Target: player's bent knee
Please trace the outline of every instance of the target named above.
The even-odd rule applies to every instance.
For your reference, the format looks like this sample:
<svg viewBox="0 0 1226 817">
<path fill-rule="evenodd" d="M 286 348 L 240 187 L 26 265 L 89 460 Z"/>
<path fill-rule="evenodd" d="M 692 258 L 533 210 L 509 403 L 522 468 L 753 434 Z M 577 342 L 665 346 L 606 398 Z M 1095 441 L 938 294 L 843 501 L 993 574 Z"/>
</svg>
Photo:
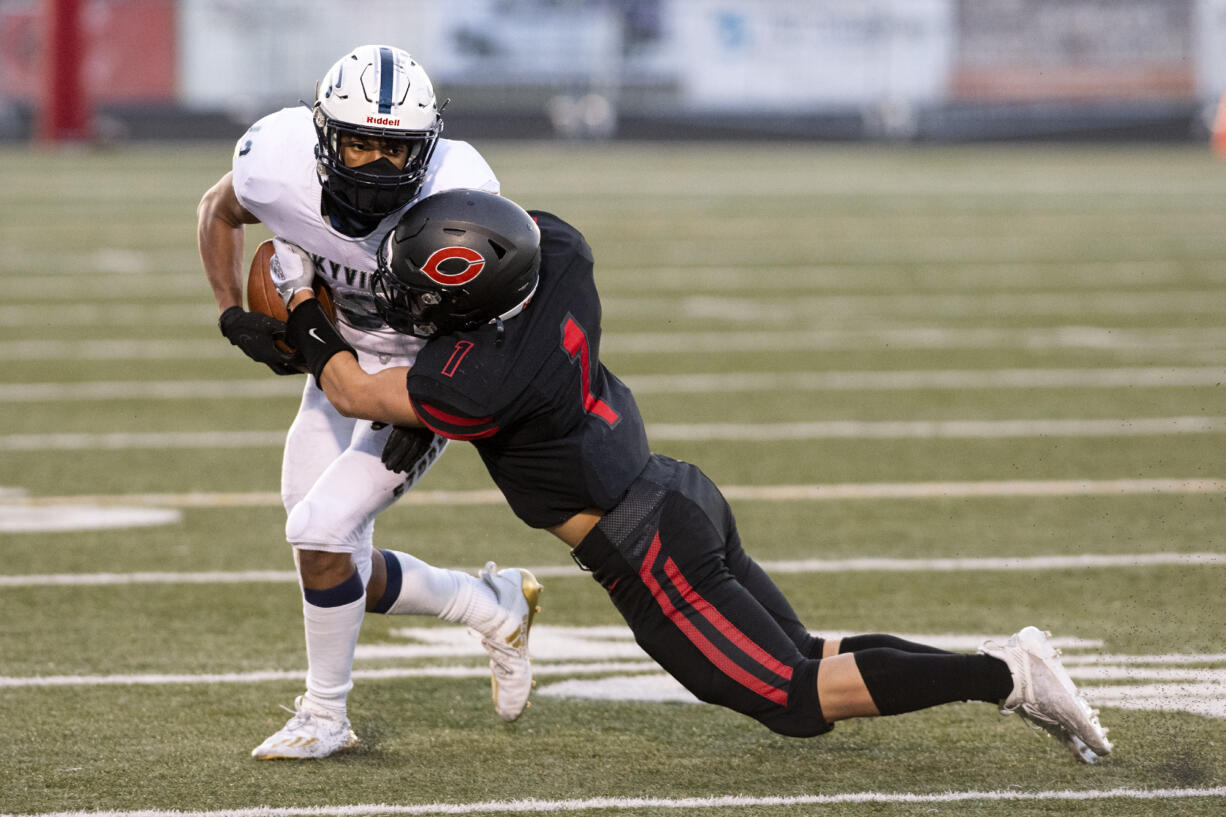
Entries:
<svg viewBox="0 0 1226 817">
<path fill-rule="evenodd" d="M 302 542 L 302 536 L 308 527 L 310 515 L 309 504 L 305 501 L 299 501 L 292 509 L 287 516 L 285 528 L 285 537 L 288 542 L 296 544 Z"/>
<path fill-rule="evenodd" d="M 771 703 L 755 696 L 756 700 L 748 701 L 742 690 L 733 691 L 721 683 L 710 689 L 696 689 L 690 690 L 702 701 L 727 707 L 756 720 L 771 731 L 784 736 L 805 738 L 827 733 L 834 726 L 825 719 L 816 703 L 816 695 L 789 694 L 787 703 Z"/>
<path fill-rule="evenodd" d="M 732 709 L 757 721 L 775 733 L 790 737 L 812 737 L 830 731 L 834 726 L 823 717 L 816 687 L 818 660 L 803 660 L 793 666 L 790 682 L 770 690 L 764 695 L 761 690 L 753 692 L 743 684 L 716 670 L 704 675 L 684 672 L 683 684 L 700 700 Z"/>
<path fill-rule="evenodd" d="M 772 731 L 783 736 L 804 738 L 817 736 L 833 730 L 834 726 L 819 715 L 813 716 L 800 716 L 782 709 L 780 711 L 766 716 L 761 716 L 756 719 Z"/>
<path fill-rule="evenodd" d="M 352 562 L 349 553 L 316 550 L 305 548 L 297 548 L 297 555 L 300 571 L 304 576 L 310 574 L 317 574 L 334 571 L 343 566 L 348 567 Z"/>
<path fill-rule="evenodd" d="M 310 591 L 328 590 L 344 585 L 349 581 L 356 581 L 359 589 L 364 585 L 364 581 L 348 553 L 312 550 L 304 548 L 297 548 L 298 569 L 302 585 L 310 601 Z M 319 606 L 333 606 L 325 604 Z"/>
<path fill-rule="evenodd" d="M 365 517 L 357 518 L 349 508 L 330 508 L 308 497 L 294 505 L 287 516 L 285 531 L 286 540 L 296 547 L 315 547 L 319 549 L 352 551 L 360 549 L 363 544 L 363 532 L 367 521 Z"/>
<path fill-rule="evenodd" d="M 748 713 L 773 732 L 790 737 L 811 737 L 826 733 L 833 729 L 833 724 L 827 721 L 823 715 L 817 691 L 817 674 L 820 660 L 803 660 L 795 665 L 788 689 L 787 704 L 771 706 L 765 709 Z"/>
<path fill-rule="evenodd" d="M 773 732 L 784 736 L 802 738 L 813 737 L 831 731 L 834 725 L 825 719 L 819 707 L 815 710 L 808 701 L 797 700 L 795 696 L 790 696 L 787 706 L 775 706 L 763 711 L 747 713 Z"/>
</svg>

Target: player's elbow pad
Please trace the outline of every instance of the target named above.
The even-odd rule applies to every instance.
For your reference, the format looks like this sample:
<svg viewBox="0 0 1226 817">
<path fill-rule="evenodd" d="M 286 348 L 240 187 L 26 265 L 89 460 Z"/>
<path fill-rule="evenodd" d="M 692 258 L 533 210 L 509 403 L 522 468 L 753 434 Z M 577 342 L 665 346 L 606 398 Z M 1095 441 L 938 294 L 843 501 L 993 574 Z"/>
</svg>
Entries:
<svg viewBox="0 0 1226 817">
<path fill-rule="evenodd" d="M 330 359 L 338 353 L 347 352 L 356 358 L 356 353 L 352 346 L 341 336 L 335 327 L 329 320 L 318 299 L 311 298 L 303 302 L 293 309 L 287 322 L 287 338 L 294 347 L 302 353 L 310 370 L 318 384 L 323 370 Z"/>
</svg>

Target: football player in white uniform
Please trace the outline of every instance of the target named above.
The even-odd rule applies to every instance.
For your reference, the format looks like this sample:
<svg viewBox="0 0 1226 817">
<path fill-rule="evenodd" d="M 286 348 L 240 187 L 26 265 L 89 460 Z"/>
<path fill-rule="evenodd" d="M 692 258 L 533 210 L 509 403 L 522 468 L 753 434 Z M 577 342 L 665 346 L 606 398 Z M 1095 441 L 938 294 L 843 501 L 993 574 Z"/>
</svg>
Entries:
<svg viewBox="0 0 1226 817">
<path fill-rule="evenodd" d="M 282 322 L 243 309 L 243 242 L 245 224 L 263 223 L 275 236 L 273 265 L 310 265 L 331 289 L 339 327 L 368 372 L 412 364 L 423 341 L 390 330 L 377 314 L 368 283 L 379 243 L 410 204 L 437 191 L 463 187 L 499 193 L 499 182 L 482 156 L 466 142 L 441 139 L 442 122 L 428 75 L 404 50 L 366 44 L 334 63 L 319 85 L 313 107 L 286 108 L 260 119 L 237 141 L 232 169 L 204 194 L 198 209 L 198 249 L 220 312 L 221 333 L 248 356 L 282 375 L 301 371 L 273 342 L 285 331 Z M 526 636 L 541 588 L 530 572 L 487 565 L 479 576 L 433 567 L 406 553 L 373 549 L 373 520 L 427 472 L 447 443 L 432 434 L 419 438 L 420 455 L 407 475 L 387 470 L 379 458 L 391 428 L 342 417 L 308 377 L 298 413 L 290 428 L 284 450 L 281 491 L 287 513 L 286 538 L 293 547 L 302 590 L 308 665 L 306 688 L 286 726 L 252 751 L 255 758 L 317 758 L 357 744 L 346 714 L 354 651 L 365 612 L 432 615 L 476 630 L 490 658 L 495 709 L 504 720 L 515 720 L 526 706 L 531 683 Z"/>
</svg>

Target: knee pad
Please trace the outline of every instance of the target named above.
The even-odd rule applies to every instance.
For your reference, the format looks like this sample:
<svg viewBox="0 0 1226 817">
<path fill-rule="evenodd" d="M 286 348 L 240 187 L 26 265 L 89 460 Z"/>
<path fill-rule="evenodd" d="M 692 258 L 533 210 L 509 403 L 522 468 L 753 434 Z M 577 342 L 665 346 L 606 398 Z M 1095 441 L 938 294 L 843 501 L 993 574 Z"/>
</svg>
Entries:
<svg viewBox="0 0 1226 817">
<path fill-rule="evenodd" d="M 304 548 L 349 553 L 364 585 L 370 580 L 373 547 L 372 523 L 364 517 L 356 529 L 351 524 L 346 524 L 345 514 L 320 512 L 319 503 L 305 499 L 293 507 L 287 518 L 285 532 L 287 541 L 296 548 Z"/>
<path fill-rule="evenodd" d="M 372 539 L 372 519 L 362 510 L 356 511 L 340 502 L 324 502 L 309 495 L 291 509 L 287 517 L 285 528 L 286 539 L 291 545 L 311 547 L 318 549 L 353 553 L 363 549 L 369 550 Z"/>
</svg>

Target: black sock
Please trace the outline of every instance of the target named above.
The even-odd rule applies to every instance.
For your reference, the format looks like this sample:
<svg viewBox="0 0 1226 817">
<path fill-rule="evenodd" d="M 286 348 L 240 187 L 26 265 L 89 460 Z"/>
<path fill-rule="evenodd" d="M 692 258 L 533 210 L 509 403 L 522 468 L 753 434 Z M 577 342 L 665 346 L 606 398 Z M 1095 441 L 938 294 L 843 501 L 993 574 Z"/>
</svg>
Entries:
<svg viewBox="0 0 1226 817">
<path fill-rule="evenodd" d="M 875 648 L 854 652 L 854 658 L 870 695 L 881 715 L 894 715 L 957 701 L 975 700 L 996 703 L 1005 699 L 1013 690 L 1013 680 L 1005 662 L 985 655 L 909 653 L 889 648 Z"/>
<path fill-rule="evenodd" d="M 880 634 L 848 636 L 842 639 L 839 653 L 858 652 L 869 649 L 882 648 L 893 649 L 908 653 L 925 654 L 957 654 L 927 645 L 909 641 L 892 635 Z"/>
</svg>

